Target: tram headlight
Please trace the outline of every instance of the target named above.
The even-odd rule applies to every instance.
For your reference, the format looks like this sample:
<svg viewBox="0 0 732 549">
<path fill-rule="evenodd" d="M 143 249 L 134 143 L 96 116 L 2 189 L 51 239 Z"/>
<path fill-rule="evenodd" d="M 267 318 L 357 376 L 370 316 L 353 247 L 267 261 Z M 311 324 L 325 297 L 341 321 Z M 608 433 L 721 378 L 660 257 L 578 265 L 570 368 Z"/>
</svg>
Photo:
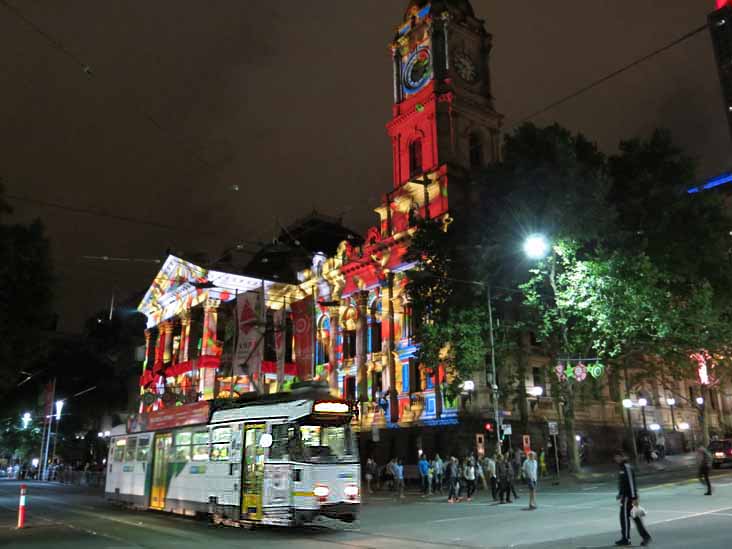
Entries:
<svg viewBox="0 0 732 549">
<path fill-rule="evenodd" d="M 319 500 L 323 501 L 327 498 L 330 493 L 330 489 L 324 485 L 316 485 L 313 490 L 314 495 L 319 498 Z"/>
<path fill-rule="evenodd" d="M 359 493 L 359 489 L 358 485 L 354 484 L 349 484 L 344 487 L 344 493 L 347 499 L 354 500 L 358 498 Z"/>
</svg>

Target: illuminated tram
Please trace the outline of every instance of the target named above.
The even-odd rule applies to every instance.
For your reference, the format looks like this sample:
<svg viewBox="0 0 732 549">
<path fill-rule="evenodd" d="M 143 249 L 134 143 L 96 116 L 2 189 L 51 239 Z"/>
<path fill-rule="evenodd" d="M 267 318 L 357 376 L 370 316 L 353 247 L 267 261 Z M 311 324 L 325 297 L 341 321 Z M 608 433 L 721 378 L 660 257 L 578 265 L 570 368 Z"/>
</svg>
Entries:
<svg viewBox="0 0 732 549">
<path fill-rule="evenodd" d="M 111 435 L 105 491 L 106 499 L 135 507 L 191 515 L 209 515 L 217 522 L 235 525 L 266 525 L 289 526 L 304 524 L 323 516 L 350 522 L 356 519 L 360 506 L 360 470 L 357 443 L 350 426 L 354 409 L 349 402 L 328 397 L 322 398 L 302 394 L 300 398 L 296 392 L 261 397 L 251 402 L 209 412 L 208 402 L 200 402 L 149 414 L 150 418 L 115 428 Z"/>
</svg>

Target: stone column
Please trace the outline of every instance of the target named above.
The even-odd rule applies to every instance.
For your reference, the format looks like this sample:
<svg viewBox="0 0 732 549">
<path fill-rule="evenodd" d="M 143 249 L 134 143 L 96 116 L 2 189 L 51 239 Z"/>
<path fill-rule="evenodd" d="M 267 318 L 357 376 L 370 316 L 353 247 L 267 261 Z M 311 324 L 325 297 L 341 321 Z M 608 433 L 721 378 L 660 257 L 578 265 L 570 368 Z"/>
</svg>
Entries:
<svg viewBox="0 0 732 549">
<path fill-rule="evenodd" d="M 142 371 L 143 375 L 145 371 L 150 365 L 151 359 L 155 358 L 150 356 L 151 350 L 152 332 L 149 328 L 144 330 L 145 346 L 145 353 L 143 362 L 142 367 Z"/>
<path fill-rule="evenodd" d="M 204 305 L 204 319 L 203 334 L 201 352 L 201 356 L 214 356 L 217 337 L 217 311 L 220 304 L 220 300 L 208 298 Z"/>
<path fill-rule="evenodd" d="M 220 304 L 220 300 L 208 298 L 204 305 L 204 323 L 201 354 L 201 358 L 209 356 L 215 356 L 217 333 L 217 310 Z M 212 400 L 215 395 L 215 386 L 217 369 L 211 368 L 205 368 L 200 370 L 199 381 L 199 391 L 203 396 L 203 400 Z"/>
<path fill-rule="evenodd" d="M 335 396 L 340 396 L 340 389 L 338 383 L 338 372 L 339 368 L 338 351 L 338 328 L 340 320 L 339 315 L 339 306 L 329 307 L 330 330 L 329 337 L 329 363 L 330 371 L 328 377 L 328 381 L 331 393 Z"/>
<path fill-rule="evenodd" d="M 356 294 L 355 300 L 357 305 L 358 317 L 356 339 L 357 392 L 357 398 L 359 402 L 369 402 L 368 388 L 367 359 L 368 325 L 368 315 L 367 310 L 369 293 L 366 291 L 361 291 Z"/>
<path fill-rule="evenodd" d="M 174 326 L 173 321 L 164 321 L 160 326 L 161 333 L 163 334 L 163 362 L 166 366 L 172 362 L 172 348 L 173 330 Z"/>
<path fill-rule="evenodd" d="M 180 319 L 181 330 L 180 335 L 180 344 L 178 356 L 178 362 L 181 363 L 188 362 L 189 358 L 190 335 L 191 321 L 190 312 L 186 310 L 181 314 Z"/>
</svg>

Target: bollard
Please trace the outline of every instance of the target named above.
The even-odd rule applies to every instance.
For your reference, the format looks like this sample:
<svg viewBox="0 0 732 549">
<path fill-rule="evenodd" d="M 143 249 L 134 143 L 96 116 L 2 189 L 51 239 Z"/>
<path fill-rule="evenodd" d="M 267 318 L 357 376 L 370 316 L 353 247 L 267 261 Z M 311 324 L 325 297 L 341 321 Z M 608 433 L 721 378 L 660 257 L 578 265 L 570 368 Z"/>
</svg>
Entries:
<svg viewBox="0 0 732 549">
<path fill-rule="evenodd" d="M 27 487 L 25 484 L 21 484 L 20 489 L 20 495 L 18 515 L 18 519 L 17 528 L 20 529 L 24 528 L 25 518 L 26 496 Z"/>
</svg>

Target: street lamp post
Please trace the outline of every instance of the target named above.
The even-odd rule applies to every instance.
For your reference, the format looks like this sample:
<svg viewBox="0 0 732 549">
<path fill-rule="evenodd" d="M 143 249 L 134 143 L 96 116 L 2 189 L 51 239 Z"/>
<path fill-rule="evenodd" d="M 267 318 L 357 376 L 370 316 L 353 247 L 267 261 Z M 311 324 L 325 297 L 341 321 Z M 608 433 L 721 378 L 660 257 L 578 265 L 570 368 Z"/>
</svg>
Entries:
<svg viewBox="0 0 732 549">
<path fill-rule="evenodd" d="M 641 397 L 638 401 L 638 405 L 640 406 L 642 414 L 642 419 L 643 427 L 644 431 L 647 431 L 647 427 L 645 409 L 648 403 L 646 399 Z"/>
<path fill-rule="evenodd" d="M 56 449 L 57 441 L 59 436 L 59 432 L 60 422 L 62 410 L 64 406 L 65 400 L 58 400 L 55 405 L 56 409 L 55 420 L 56 418 L 56 432 L 54 437 L 52 457 L 52 462 L 54 462 L 56 458 Z"/>
<path fill-rule="evenodd" d="M 633 451 L 634 461 L 637 462 L 638 458 L 637 447 L 632 425 L 632 421 L 631 410 L 633 406 L 633 401 L 627 398 L 622 401 L 622 405 L 625 410 L 627 415 L 628 433 L 630 440 L 631 447 Z"/>
<path fill-rule="evenodd" d="M 674 432 L 677 431 L 677 428 L 675 419 L 674 410 L 676 402 L 674 398 L 667 398 L 666 401 L 671 413 L 672 429 Z"/>
<path fill-rule="evenodd" d="M 500 455 L 502 452 L 502 432 L 500 420 L 500 416 L 498 406 L 498 398 L 499 392 L 497 382 L 495 347 L 495 343 L 491 296 L 491 289 L 490 284 L 486 284 L 488 306 L 489 322 L 489 329 L 491 365 L 491 371 L 492 375 L 491 384 L 493 399 L 494 416 L 496 428 L 496 452 Z"/>
</svg>

